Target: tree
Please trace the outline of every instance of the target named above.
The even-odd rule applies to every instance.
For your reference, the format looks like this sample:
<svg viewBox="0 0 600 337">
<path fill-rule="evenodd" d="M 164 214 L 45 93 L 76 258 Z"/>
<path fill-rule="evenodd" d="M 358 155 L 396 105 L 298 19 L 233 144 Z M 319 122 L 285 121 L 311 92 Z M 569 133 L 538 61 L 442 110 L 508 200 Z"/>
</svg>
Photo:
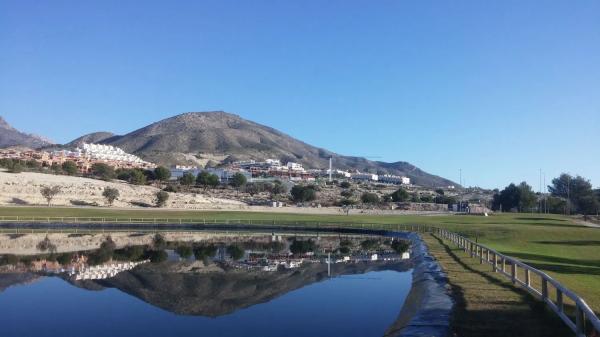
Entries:
<svg viewBox="0 0 600 337">
<path fill-rule="evenodd" d="M 14 173 L 20 173 L 23 171 L 23 167 L 19 161 L 14 161 L 12 165 L 9 169 L 9 172 Z"/>
<path fill-rule="evenodd" d="M 567 208 L 568 213 L 574 212 L 585 214 L 595 213 L 598 208 L 598 198 L 595 194 L 590 181 L 580 176 L 573 177 L 569 174 L 563 173 L 559 177 L 552 180 L 552 185 L 548 186 L 548 188 L 552 196 L 563 198 L 568 201 Z"/>
<path fill-rule="evenodd" d="M 189 186 L 187 187 L 194 185 L 194 184 L 196 180 L 194 176 L 189 172 L 185 172 L 180 179 L 180 183 L 185 186 Z"/>
<path fill-rule="evenodd" d="M 156 207 L 161 207 L 165 206 L 166 203 L 169 198 L 169 196 L 168 192 L 162 191 L 158 191 L 156 194 Z"/>
<path fill-rule="evenodd" d="M 45 186 L 40 189 L 40 192 L 45 199 L 47 200 L 48 206 L 50 206 L 51 202 L 55 196 L 59 194 L 61 191 L 61 187 L 59 186 L 51 186 L 53 187 L 47 186 Z"/>
<path fill-rule="evenodd" d="M 61 167 L 63 172 L 64 172 L 68 175 L 74 175 L 78 173 L 78 168 L 75 162 L 71 161 L 66 161 L 62 163 Z"/>
<path fill-rule="evenodd" d="M 231 179 L 231 185 L 236 188 L 238 188 L 246 184 L 247 183 L 247 179 L 246 176 L 239 172 L 238 172 L 234 174 Z"/>
<path fill-rule="evenodd" d="M 247 183 L 244 187 L 244 191 L 252 196 L 261 192 L 264 190 L 264 186 L 262 184 L 254 183 Z"/>
<path fill-rule="evenodd" d="M 207 179 L 207 183 L 209 187 L 213 188 L 217 187 L 220 183 L 220 177 L 215 174 L 210 174 Z"/>
<path fill-rule="evenodd" d="M 112 206 L 114 201 L 115 200 L 119 197 L 120 193 L 119 192 L 116 188 L 106 187 L 105 188 L 102 195 L 104 196 L 110 206 Z"/>
<path fill-rule="evenodd" d="M 206 171 L 202 171 L 197 175 L 196 180 L 196 184 L 201 186 L 205 188 L 207 188 L 209 184 L 209 179 L 210 173 Z"/>
<path fill-rule="evenodd" d="M 115 177 L 115 173 L 114 168 L 104 163 L 94 163 L 91 168 L 92 175 L 103 180 L 110 180 L 114 178 Z"/>
<path fill-rule="evenodd" d="M 240 260 L 244 255 L 244 250 L 236 245 L 231 245 L 227 247 L 227 252 L 231 257 L 234 260 Z"/>
<path fill-rule="evenodd" d="M 133 169 L 135 170 L 131 170 L 130 174 L 129 179 L 128 181 L 132 184 L 137 185 L 142 185 L 146 184 L 147 179 L 145 173 L 138 169 Z"/>
<path fill-rule="evenodd" d="M 378 194 L 366 192 L 361 195 L 361 200 L 363 203 L 367 203 L 371 204 L 378 203 L 380 200 Z"/>
<path fill-rule="evenodd" d="M 495 210 L 512 211 L 525 211 L 535 206 L 537 198 L 530 185 L 525 182 L 523 182 L 518 185 L 511 183 L 504 189 L 493 196 L 492 208 Z"/>
<path fill-rule="evenodd" d="M 41 164 L 37 161 L 33 159 L 26 161 L 25 166 L 30 170 L 32 170 L 37 171 L 41 169 Z"/>
<path fill-rule="evenodd" d="M 171 173 L 169 169 L 163 166 L 157 166 L 154 171 L 154 175 L 156 179 L 157 180 L 162 182 L 166 181 L 171 177 Z"/>
<path fill-rule="evenodd" d="M 281 181 L 277 180 L 275 180 L 270 190 L 270 191 L 273 196 L 287 193 L 287 189 L 286 186 L 283 185 Z"/>
<path fill-rule="evenodd" d="M 297 202 L 304 202 L 311 201 L 316 199 L 316 192 L 314 188 L 314 186 L 306 186 L 297 185 L 293 186 L 290 192 L 293 200 Z"/>
<path fill-rule="evenodd" d="M 404 202 L 408 200 L 409 200 L 410 196 L 408 192 L 403 188 L 400 188 L 391 194 L 392 200 L 392 201 L 397 202 Z"/>
<path fill-rule="evenodd" d="M 48 236 L 46 236 L 44 240 L 40 241 L 36 246 L 37 249 L 43 252 L 47 251 L 52 254 L 56 252 L 57 248 L 56 245 L 51 242 Z"/>
</svg>

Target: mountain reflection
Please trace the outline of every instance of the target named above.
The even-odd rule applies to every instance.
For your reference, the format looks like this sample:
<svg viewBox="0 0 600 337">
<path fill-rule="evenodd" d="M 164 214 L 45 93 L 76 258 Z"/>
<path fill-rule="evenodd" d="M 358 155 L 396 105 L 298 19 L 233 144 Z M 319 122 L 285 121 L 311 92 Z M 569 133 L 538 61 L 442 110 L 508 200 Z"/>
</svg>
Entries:
<svg viewBox="0 0 600 337">
<path fill-rule="evenodd" d="M 0 292 L 10 286 L 30 283 L 43 276 L 57 276 L 78 287 L 90 290 L 114 288 L 138 298 L 152 305 L 177 314 L 217 317 L 257 304 L 266 302 L 307 285 L 340 275 L 359 274 L 373 271 L 390 270 L 405 271 L 411 267 L 408 257 L 408 242 L 379 237 L 324 235 L 318 236 L 249 235 L 216 235 L 200 241 L 170 241 L 168 235 L 155 234 L 149 244 L 117 246 L 111 236 L 106 236 L 98 248 L 91 250 L 57 253 L 60 249 L 47 237 L 37 245 L 44 253 L 34 255 L 0 254 Z"/>
</svg>

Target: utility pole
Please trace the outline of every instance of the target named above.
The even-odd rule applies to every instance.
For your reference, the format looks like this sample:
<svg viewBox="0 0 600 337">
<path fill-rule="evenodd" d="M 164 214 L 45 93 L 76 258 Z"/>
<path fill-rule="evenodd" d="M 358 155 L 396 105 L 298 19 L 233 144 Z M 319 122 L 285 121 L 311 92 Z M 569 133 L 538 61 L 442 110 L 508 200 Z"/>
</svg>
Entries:
<svg viewBox="0 0 600 337">
<path fill-rule="evenodd" d="M 538 213 L 542 213 L 543 198 L 542 197 L 542 170 L 540 167 L 539 174 L 539 190 L 540 198 L 538 204 Z"/>
</svg>

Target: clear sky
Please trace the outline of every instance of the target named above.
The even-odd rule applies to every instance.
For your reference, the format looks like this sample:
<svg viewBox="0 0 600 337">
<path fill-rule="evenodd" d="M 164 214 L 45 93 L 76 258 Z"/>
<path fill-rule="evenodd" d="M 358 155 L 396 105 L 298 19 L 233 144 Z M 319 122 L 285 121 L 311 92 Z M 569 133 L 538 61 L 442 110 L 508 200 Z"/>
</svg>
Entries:
<svg viewBox="0 0 600 337">
<path fill-rule="evenodd" d="M 540 167 L 549 179 L 563 171 L 580 174 L 600 186 L 600 1 L 399 1 L 304 0 L 240 1 L 52 1 L 0 0 L 0 115 L 17 128 L 64 142 L 93 131 L 129 132 L 157 120 L 188 111 L 224 110 L 278 129 L 311 144 L 342 153 L 389 161 L 408 161 L 429 172 L 458 181 L 461 167 L 465 184 L 492 188 L 526 180 L 538 190 Z"/>
</svg>

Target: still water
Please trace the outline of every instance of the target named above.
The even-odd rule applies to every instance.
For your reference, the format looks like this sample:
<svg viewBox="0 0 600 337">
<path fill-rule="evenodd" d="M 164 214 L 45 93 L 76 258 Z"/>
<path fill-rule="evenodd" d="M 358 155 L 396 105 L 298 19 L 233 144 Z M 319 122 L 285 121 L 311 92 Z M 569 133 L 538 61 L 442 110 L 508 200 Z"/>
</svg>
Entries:
<svg viewBox="0 0 600 337">
<path fill-rule="evenodd" d="M 187 243 L 166 242 L 162 248 L 164 252 L 159 259 L 147 259 L 158 254 L 136 255 L 135 262 L 123 262 L 125 254 L 117 248 L 110 256 L 88 251 L 72 253 L 68 261 L 58 253 L 54 253 L 62 265 L 46 255 L 23 258 L 26 262 L 6 264 L 0 267 L 0 318 L 1 336 L 283 336 L 381 336 L 397 318 L 411 285 L 411 272 L 409 264 L 395 255 L 389 242 L 365 243 L 364 238 L 318 238 L 303 246 L 294 239 L 279 238 L 280 245 L 274 245 L 261 237 L 251 238 L 251 244 L 222 238 L 212 239 L 212 250 Z M 117 267 L 127 263 L 126 267 L 101 275 L 92 268 Z M 187 254 L 181 245 L 189 245 L 194 255 Z M 230 247 L 234 244 L 242 249 L 237 253 Z M 105 260 L 100 260 L 92 254 L 103 256 Z M 301 238 L 306 243 L 313 239 Z M 145 249 L 154 249 L 150 243 Z M 92 260 L 97 267 L 89 266 Z"/>
</svg>

